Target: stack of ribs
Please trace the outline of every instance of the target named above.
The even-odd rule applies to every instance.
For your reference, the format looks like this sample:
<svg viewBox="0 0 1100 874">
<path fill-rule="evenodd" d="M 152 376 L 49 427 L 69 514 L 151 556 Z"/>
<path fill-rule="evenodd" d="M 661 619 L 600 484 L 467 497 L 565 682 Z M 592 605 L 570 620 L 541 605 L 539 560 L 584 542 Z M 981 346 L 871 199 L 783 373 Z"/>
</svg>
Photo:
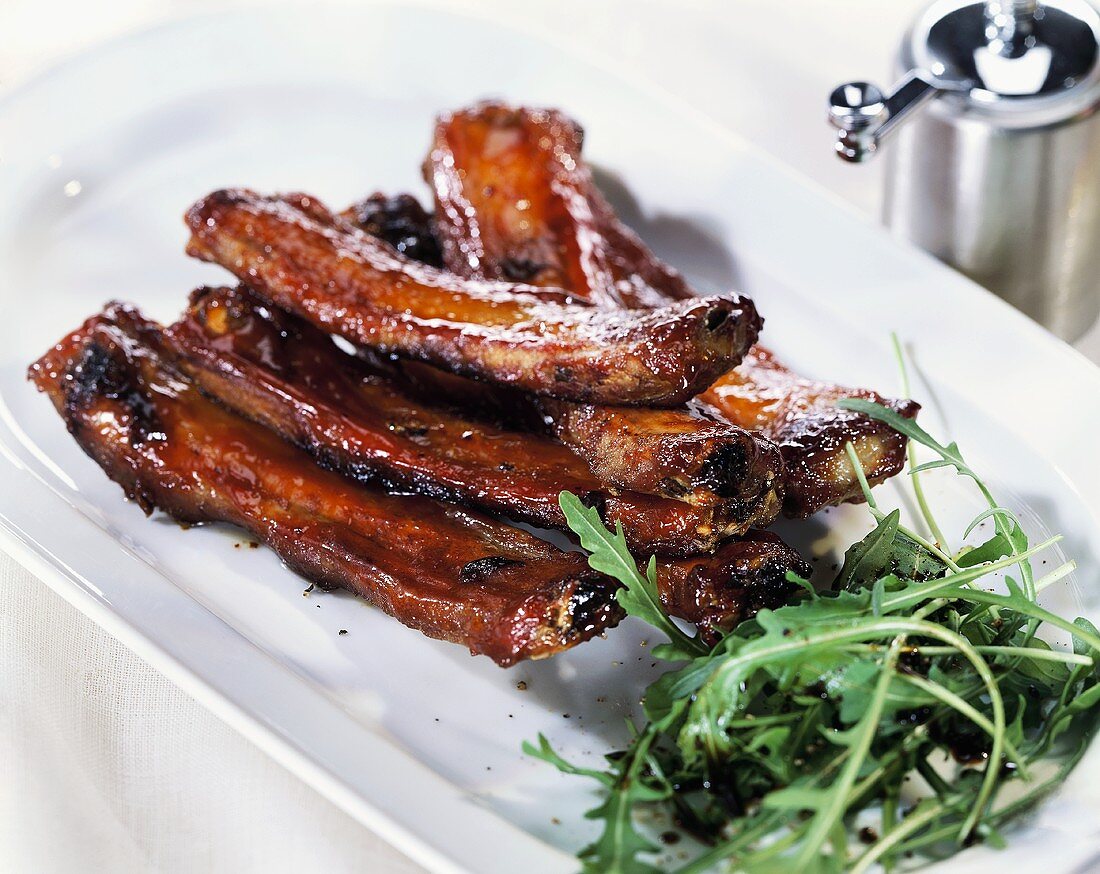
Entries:
<svg viewBox="0 0 1100 874">
<path fill-rule="evenodd" d="M 788 573 L 809 574 L 805 560 L 766 528 L 781 514 L 798 519 L 862 495 L 844 445 L 851 442 L 872 485 L 900 471 L 905 438 L 873 419 L 835 406 L 843 396 L 867 397 L 913 417 L 917 404 L 801 377 L 756 342 L 764 322 L 749 298 L 733 293 L 701 297 L 619 220 L 596 186 L 581 154 L 583 131 L 562 113 L 486 103 L 438 118 L 424 172 L 436 205 L 430 214 L 410 194 L 374 195 L 336 214 L 308 194 L 264 195 L 242 189 L 215 191 L 188 209 L 189 255 L 224 266 L 240 284 L 196 290 L 178 322 L 161 326 L 126 304 L 109 304 L 30 367 L 30 378 L 49 396 L 79 446 L 148 514 L 157 508 L 183 523 L 226 522 L 243 528 L 318 587 L 348 589 L 423 634 L 464 645 L 504 666 L 561 652 L 614 626 L 622 617 L 615 581 L 591 569 L 581 553 L 560 548 L 531 530 L 569 531 L 557 497 L 570 491 L 622 532 L 640 562 L 654 554 L 663 606 L 712 641 L 746 617 L 789 596 Z"/>
</svg>

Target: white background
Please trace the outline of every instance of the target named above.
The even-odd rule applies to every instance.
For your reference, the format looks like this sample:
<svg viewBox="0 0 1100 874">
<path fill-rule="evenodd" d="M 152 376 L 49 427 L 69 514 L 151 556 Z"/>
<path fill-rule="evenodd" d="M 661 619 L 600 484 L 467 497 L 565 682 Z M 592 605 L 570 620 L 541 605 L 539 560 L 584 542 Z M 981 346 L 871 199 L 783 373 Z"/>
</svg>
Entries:
<svg viewBox="0 0 1100 874">
<path fill-rule="evenodd" d="M 154 870 L 177 871 L 303 870 L 397 872 L 419 870 L 265 757 L 6 557 L 0 554 L 0 871 Z M 923 4 L 912 0 L 772 0 L 768 3 L 641 0 L 632 3 L 565 0 L 514 2 L 456 0 L 438 5 L 470 9 L 606 54 L 630 74 L 652 79 L 870 215 L 879 215 L 882 165 L 847 166 L 834 157 L 824 115 L 826 97 L 834 84 L 854 77 L 889 82 L 894 48 L 910 18 Z M 218 5 L 178 0 L 113 0 L 109 3 L 0 0 L 0 97 L 52 62 L 108 37 Z M 1079 348 L 1100 362 L 1100 330 L 1093 330 Z"/>
</svg>

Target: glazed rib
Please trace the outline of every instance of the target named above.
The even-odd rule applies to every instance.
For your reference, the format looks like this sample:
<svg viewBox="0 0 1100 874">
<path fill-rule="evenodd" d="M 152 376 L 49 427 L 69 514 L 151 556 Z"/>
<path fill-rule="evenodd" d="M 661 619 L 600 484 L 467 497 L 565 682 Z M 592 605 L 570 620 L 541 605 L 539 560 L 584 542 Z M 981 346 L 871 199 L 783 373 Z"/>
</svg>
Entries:
<svg viewBox="0 0 1100 874">
<path fill-rule="evenodd" d="M 462 644 L 505 667 L 525 658 L 541 658 L 570 647 L 616 624 L 622 614 L 612 595 L 616 584 L 589 569 L 582 555 L 562 551 L 533 536 L 466 509 L 420 497 L 396 496 L 354 484 L 313 464 L 306 455 L 264 429 L 220 408 L 167 366 L 155 347 L 159 330 L 132 311 L 115 305 L 60 343 L 31 368 L 31 378 L 49 395 L 77 442 L 148 514 L 156 506 L 183 523 L 226 522 L 239 526 L 274 549 L 289 567 L 321 586 L 346 588 L 428 636 Z"/>
<path fill-rule="evenodd" d="M 712 550 L 721 539 L 771 521 L 778 510 L 778 498 L 765 488 L 755 494 L 755 501 L 729 500 L 721 504 L 698 508 L 644 494 L 611 490 L 562 444 L 540 434 L 518 431 L 447 408 L 439 399 L 456 400 L 449 384 L 412 386 L 398 365 L 364 360 L 341 351 L 326 334 L 298 318 L 268 306 L 245 288 L 197 290 L 184 317 L 164 332 L 174 363 L 211 396 L 306 450 L 318 463 L 360 481 L 462 503 L 545 528 L 569 528 L 558 504 L 558 493 L 568 490 L 599 509 L 608 523 L 621 522 L 631 547 L 642 554 L 687 554 Z"/>
<path fill-rule="evenodd" d="M 585 461 L 596 477 L 618 488 L 677 500 L 704 508 L 712 507 L 737 519 L 751 519 L 754 525 L 768 525 L 778 513 L 782 495 L 782 461 L 778 447 L 770 439 L 728 423 L 702 403 L 692 402 L 685 408 L 662 410 L 578 403 L 545 397 L 537 402 L 537 412 L 559 439 Z M 411 195 L 385 196 L 377 193 L 344 211 L 340 216 L 366 232 L 410 254 L 420 253 L 433 260 L 440 255 L 428 215 Z M 450 379 L 452 389 L 476 396 L 473 402 L 479 406 L 501 407 L 491 390 Z M 456 249 L 462 241 L 453 233 L 448 244 L 452 258 L 456 251 L 492 266 L 494 262 L 482 252 L 476 256 L 467 249 Z M 531 405 L 521 397 L 508 397 L 507 403 L 529 412 Z M 495 271 L 503 281 L 516 274 L 518 268 L 511 266 Z M 551 280 L 559 274 L 543 274 L 540 279 Z"/>
<path fill-rule="evenodd" d="M 582 157 L 583 131 L 575 122 L 556 110 L 531 110 L 488 101 L 457 112 L 442 114 L 436 122 L 432 146 L 423 169 L 435 197 L 435 229 L 447 268 L 464 276 L 507 279 L 540 287 L 563 288 L 604 308 L 655 308 L 695 296 L 680 275 L 654 257 L 635 234 L 620 222 L 591 179 L 591 172 Z"/>
<path fill-rule="evenodd" d="M 758 334 L 761 322 L 750 300 L 734 295 L 680 301 L 656 310 L 609 311 L 573 302 L 568 293 L 461 278 L 409 260 L 375 238 L 330 215 L 320 202 L 306 196 L 264 197 L 245 190 L 221 190 L 194 204 L 185 217 L 192 233 L 188 253 L 221 264 L 274 303 L 360 345 L 432 363 L 450 370 L 541 395 L 605 403 L 671 406 L 686 401 L 739 361 Z"/>
<path fill-rule="evenodd" d="M 645 308 L 693 297 L 692 289 L 680 274 L 663 263 L 620 221 L 594 183 L 581 154 L 583 134 L 576 124 L 557 111 L 518 109 L 491 102 L 439 118 L 425 172 L 436 197 L 436 227 L 446 267 L 465 276 L 506 277 L 532 285 L 563 288 L 602 307 Z M 919 408 L 913 401 L 888 399 L 871 391 L 804 379 L 778 363 L 769 351 L 754 345 L 741 366 L 723 376 L 701 397 L 728 423 L 760 432 L 779 444 L 785 467 L 785 514 L 804 517 L 826 506 L 861 497 L 858 481 L 842 447 L 851 440 L 873 485 L 897 473 L 904 464 L 905 439 L 892 429 L 865 416 L 836 409 L 835 400 L 849 396 L 866 397 L 888 405 L 904 415 L 913 417 Z"/>
<path fill-rule="evenodd" d="M 538 403 L 552 432 L 584 460 L 596 477 L 617 487 L 670 498 L 702 508 L 719 508 L 736 518 L 752 518 L 754 525 L 769 525 L 779 513 L 781 502 L 782 462 L 777 445 L 742 429 L 730 427 L 703 404 L 691 400 L 686 408 L 667 410 L 572 403 L 545 398 Z"/>
<path fill-rule="evenodd" d="M 741 365 L 723 377 L 700 398 L 725 418 L 746 427 L 759 429 L 779 445 L 783 454 L 786 491 L 783 512 L 791 518 L 806 518 L 824 507 L 863 499 L 856 474 L 844 446 L 850 441 L 870 484 L 876 485 L 897 474 L 905 465 L 906 438 L 882 423 L 863 414 L 838 408 L 836 402 L 847 397 L 860 397 L 880 403 L 912 419 L 920 408 L 914 401 L 886 398 L 870 389 L 854 388 L 803 378 L 778 361 L 770 351 L 759 345 L 754 346 Z"/>
<path fill-rule="evenodd" d="M 163 329 L 117 303 L 73 332 L 30 367 L 29 376 L 50 398 L 79 445 L 149 515 L 156 507 L 184 523 L 225 522 L 239 526 L 270 546 L 290 568 L 325 588 L 347 588 L 425 635 L 462 644 L 504 666 L 562 651 L 614 625 L 623 614 L 612 596 L 617 584 L 588 568 L 583 554 L 562 551 L 540 539 L 468 509 L 416 496 L 394 495 L 354 483 L 314 465 L 305 454 L 266 429 L 232 413 L 205 397 L 184 375 L 166 363 L 174 354 L 165 346 Z M 808 567 L 795 552 L 769 533 L 752 531 L 742 540 L 726 542 L 715 554 L 658 561 L 658 589 L 669 613 L 697 623 L 708 640 L 763 607 L 776 607 L 788 593 L 787 571 L 808 575 Z"/>
</svg>

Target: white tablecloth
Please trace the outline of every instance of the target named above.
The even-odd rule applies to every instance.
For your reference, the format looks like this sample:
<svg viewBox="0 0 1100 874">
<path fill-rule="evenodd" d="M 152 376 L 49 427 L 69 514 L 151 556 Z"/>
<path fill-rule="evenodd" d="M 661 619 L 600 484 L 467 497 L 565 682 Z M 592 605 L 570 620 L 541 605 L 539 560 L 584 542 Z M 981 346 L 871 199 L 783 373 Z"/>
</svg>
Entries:
<svg viewBox="0 0 1100 874">
<path fill-rule="evenodd" d="M 14 872 L 284 872 L 294 874 L 311 871 L 403 874 L 420 870 L 237 734 L 7 557 L 0 560 L 0 870 Z"/>
<path fill-rule="evenodd" d="M 0 872 L 135 871 L 339 871 L 404 872 L 421 870 L 277 765 L 7 557 L 0 554 Z M 766 4 L 696 0 L 597 3 L 566 0 L 519 3 L 457 1 L 447 5 L 478 8 L 610 55 L 628 72 L 651 77 L 868 213 L 878 214 L 881 167 L 844 165 L 831 154 L 830 134 L 823 122 L 824 99 L 834 83 L 851 78 L 889 79 L 891 51 L 918 2 L 775 0 Z M 113 0 L 111 4 L 6 0 L 0 3 L 0 96 L 55 59 L 105 37 L 212 4 L 176 0 Z M 1079 345 L 1095 360 L 1100 360 L 1100 329 Z"/>
</svg>

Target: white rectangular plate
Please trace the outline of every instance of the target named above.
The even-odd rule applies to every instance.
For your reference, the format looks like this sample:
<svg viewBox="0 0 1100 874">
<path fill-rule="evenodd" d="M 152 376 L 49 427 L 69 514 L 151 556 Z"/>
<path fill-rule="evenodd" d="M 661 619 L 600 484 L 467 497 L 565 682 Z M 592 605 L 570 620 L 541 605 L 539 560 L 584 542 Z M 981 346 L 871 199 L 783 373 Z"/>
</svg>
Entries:
<svg viewBox="0 0 1100 874">
<path fill-rule="evenodd" d="M 226 279 L 219 270 L 184 258 L 182 212 L 195 198 L 224 185 L 312 192 L 336 208 L 371 190 L 425 192 L 418 173 L 434 113 L 489 95 L 564 108 L 588 129 L 586 148 L 614 202 L 656 249 L 708 290 L 736 286 L 752 295 L 767 318 L 767 343 L 805 373 L 896 392 L 888 335 L 896 328 L 914 352 L 925 426 L 958 440 L 1040 534 L 1044 525 L 1067 534 L 1064 551 L 1082 565 L 1057 607 L 1092 611 L 1099 583 L 1100 471 L 1094 448 L 1100 428 L 1100 371 L 1017 313 L 929 258 L 903 247 L 717 127 L 660 95 L 534 37 L 444 12 L 381 6 L 243 11 L 184 21 L 110 44 L 57 68 L 0 105 L 0 529 L 3 545 L 78 606 L 326 795 L 431 869 L 481 872 L 568 871 L 593 827 L 579 816 L 594 801 L 589 786 L 521 756 L 520 743 L 542 731 L 569 756 L 592 762 L 623 739 L 623 722 L 654 670 L 642 628 L 631 623 L 560 658 L 504 671 L 451 645 L 430 641 L 347 596 L 312 594 L 266 550 L 239 549 L 241 538 L 225 528 L 183 531 L 161 518 L 146 520 L 74 445 L 54 411 L 23 379 L 26 365 L 109 298 L 125 298 L 159 319 L 173 319 L 193 286 Z M 1100 762 L 1089 758 L 1051 809 L 1014 834 L 1016 870 L 1037 869 L 1053 839 L 1066 866 L 1083 863 L 1095 849 L 1093 804 Z M 825 566 L 868 524 L 864 510 L 849 507 L 782 531 Z M 969 518 L 973 505 L 951 476 L 932 479 L 933 496 L 951 503 L 947 524 Z M 989 854 L 969 851 L 969 871 Z"/>
</svg>

